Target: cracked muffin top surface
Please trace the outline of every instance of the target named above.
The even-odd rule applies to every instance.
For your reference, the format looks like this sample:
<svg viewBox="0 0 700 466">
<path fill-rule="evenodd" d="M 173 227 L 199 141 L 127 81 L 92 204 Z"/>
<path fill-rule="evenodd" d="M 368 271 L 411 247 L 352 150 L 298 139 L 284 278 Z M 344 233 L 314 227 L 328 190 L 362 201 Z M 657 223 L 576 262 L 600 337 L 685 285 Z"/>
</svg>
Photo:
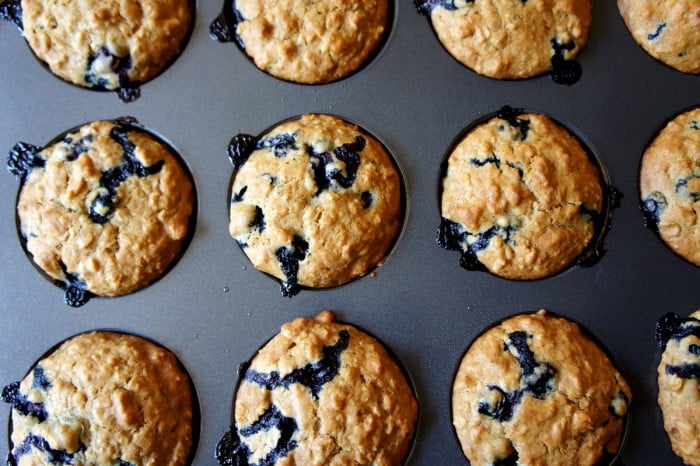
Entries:
<svg viewBox="0 0 700 466">
<path fill-rule="evenodd" d="M 280 79 L 307 84 L 325 83 L 340 79 L 354 72 L 364 65 L 381 44 L 389 25 L 389 0 L 354 0 L 339 2 L 331 0 L 235 0 L 234 5 L 235 10 L 237 38 L 245 52 L 254 62 L 258 68 Z"/>
<path fill-rule="evenodd" d="M 672 313 L 665 315 L 657 324 L 656 338 L 663 351 L 657 370 L 658 391 L 658 403 L 662 411 L 664 427 L 669 437 L 673 451 L 688 465 L 700 465 L 700 384 L 700 310 L 696 310 L 686 319 Z"/>
<path fill-rule="evenodd" d="M 576 324 L 567 319 L 551 316 L 542 311 L 512 317 L 487 330 L 472 343 L 462 360 L 455 376 L 452 393 L 452 420 L 464 453 L 473 466 L 511 465 L 597 465 L 603 458 L 615 456 L 621 442 L 624 420 L 631 398 L 630 388 L 607 356 Z"/>
<path fill-rule="evenodd" d="M 494 117 L 470 130 L 449 154 L 442 181 L 441 213 L 443 217 L 438 239 L 443 248 L 462 251 L 462 265 L 467 268 L 473 265 L 483 266 L 495 275 L 510 279 L 537 279 L 552 275 L 569 266 L 590 244 L 596 233 L 596 224 L 603 216 L 603 184 L 599 168 L 593 163 L 577 138 L 547 116 L 541 114 L 521 113 L 516 109 L 507 108 Z"/>
<path fill-rule="evenodd" d="M 648 54 L 675 69 L 686 73 L 695 74 L 700 73 L 700 36 L 697 32 L 700 28 L 700 3 L 696 0 L 616 0 L 621 15 L 632 37 Z"/>
<path fill-rule="evenodd" d="M 194 2 L 187 0 L 114 0 L 104 1 L 88 0 L 68 1 L 56 0 L 44 1 L 22 0 L 22 27 L 24 36 L 37 57 L 48 65 L 54 74 L 69 82 L 83 87 L 114 90 L 145 82 L 156 76 L 181 53 L 190 30 L 194 15 Z"/>
<path fill-rule="evenodd" d="M 179 257 L 190 231 L 195 205 L 194 186 L 182 160 L 172 152 L 171 148 L 133 122 L 100 120 L 84 125 L 65 134 L 52 144 L 29 155 L 24 151 L 10 158 L 10 169 L 22 177 L 17 206 L 17 211 L 21 233 L 34 262 L 52 279 L 66 288 L 68 298 L 71 293 L 83 291 L 100 296 L 118 296 L 138 290 L 158 279 Z"/>
<path fill-rule="evenodd" d="M 143 338 L 121 333 L 100 331 L 74 336 L 38 362 L 22 381 L 7 386 L 2 393 L 4 401 L 12 403 L 11 426 L 12 451 L 8 460 L 17 466 L 66 464 L 131 466 L 144 465 L 186 466 L 193 447 L 194 398 L 189 378 L 172 353 Z"/>
<path fill-rule="evenodd" d="M 332 311 L 323 311 L 315 319 L 299 318 L 283 325 L 280 332 L 261 348 L 240 373 L 240 383 L 235 396 L 234 426 L 219 444 L 217 455 L 221 464 L 242 466 L 258 464 L 279 465 L 349 465 L 400 466 L 406 461 L 413 438 L 418 408 L 412 389 L 399 365 L 378 340 L 350 325 L 337 322 Z"/>
<path fill-rule="evenodd" d="M 234 144 L 245 143 L 244 153 L 236 149 L 230 209 L 230 232 L 256 268 L 281 280 L 283 293 L 290 296 L 296 293 L 300 286 L 319 288 L 338 286 L 364 275 L 384 261 L 398 234 L 403 219 L 402 190 L 400 176 L 392 158 L 378 141 L 355 125 L 334 116 L 312 114 L 282 123 L 260 137 L 238 135 L 233 138 Z"/>
<path fill-rule="evenodd" d="M 647 226 L 658 232 L 661 239 L 677 254 L 695 265 L 700 266 L 700 183 L 700 107 L 682 113 L 674 118 L 665 125 L 644 152 L 641 162 L 639 184 L 641 206 L 647 221 Z"/>
<path fill-rule="evenodd" d="M 544 73 L 559 65 L 556 60 L 572 60 L 587 43 L 592 15 L 591 0 L 537 0 L 523 1 L 501 0 L 425 0 L 416 2 L 419 10 L 428 14 L 437 37 L 449 53 L 460 62 L 480 74 L 497 79 L 523 79 Z"/>
</svg>

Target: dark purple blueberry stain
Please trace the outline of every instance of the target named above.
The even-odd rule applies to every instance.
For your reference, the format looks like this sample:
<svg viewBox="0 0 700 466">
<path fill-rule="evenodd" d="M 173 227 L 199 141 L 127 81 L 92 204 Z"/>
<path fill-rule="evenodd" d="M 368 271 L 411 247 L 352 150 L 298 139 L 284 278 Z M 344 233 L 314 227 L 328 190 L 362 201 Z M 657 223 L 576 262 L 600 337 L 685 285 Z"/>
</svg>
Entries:
<svg viewBox="0 0 700 466">
<path fill-rule="evenodd" d="M 21 444 L 14 449 L 8 457 L 8 465 L 12 466 L 16 466 L 22 456 L 29 453 L 32 449 L 36 449 L 47 454 L 49 463 L 56 465 L 72 465 L 75 455 L 64 450 L 52 448 L 48 441 L 42 437 L 36 435 L 30 434 L 24 440 Z"/>
<path fill-rule="evenodd" d="M 258 139 L 257 137 L 249 134 L 239 133 L 230 140 L 228 147 L 228 155 L 233 165 L 235 170 L 241 167 L 255 150 Z"/>
<path fill-rule="evenodd" d="M 332 154 L 328 152 L 319 153 L 315 151 L 311 145 L 307 144 L 306 150 L 311 159 L 311 167 L 318 189 L 315 195 L 318 195 L 329 188 L 333 180 L 342 188 L 347 189 L 351 187 L 354 183 L 360 163 L 360 153 L 365 148 L 366 140 L 361 136 L 356 136 L 355 141 L 351 143 L 346 143 L 333 149 Z M 334 157 L 345 164 L 345 175 L 339 168 L 334 168 L 328 169 L 328 165 L 333 163 Z"/>
<path fill-rule="evenodd" d="M 4 402 L 11 404 L 14 410 L 15 410 L 24 416 L 31 416 L 35 418 L 40 422 L 44 422 L 47 418 L 48 414 L 43 403 L 36 403 L 29 401 L 25 395 L 20 392 L 20 382 L 15 382 L 4 387 L 0 395 L 0 399 Z"/>
<path fill-rule="evenodd" d="M 461 251 L 460 266 L 467 270 L 476 271 L 486 271 L 486 268 L 478 259 L 474 250 L 468 245 L 467 240 L 469 233 L 464 229 L 462 225 L 443 217 L 437 234 L 437 243 L 445 249 L 450 250 Z"/>
<path fill-rule="evenodd" d="M 657 28 L 653 33 L 649 33 L 646 37 L 648 41 L 652 41 L 657 39 L 668 25 L 664 22 L 657 24 Z"/>
<path fill-rule="evenodd" d="M 675 191 L 678 196 L 683 199 L 688 199 L 692 202 L 696 202 L 700 201 L 700 191 L 693 191 L 689 189 L 688 184 L 693 180 L 700 179 L 700 175 L 696 174 L 693 174 L 687 178 L 682 178 L 678 180 L 675 185 Z M 700 183 L 696 183 L 696 185 L 700 185 Z"/>
<path fill-rule="evenodd" d="M 325 384 L 334 379 L 338 373 L 341 365 L 341 353 L 348 348 L 350 336 L 348 330 L 340 330 L 337 343 L 322 348 L 323 357 L 318 361 L 293 370 L 283 378 L 278 371 L 263 374 L 248 368 L 245 374 L 245 380 L 263 387 L 269 391 L 279 387 L 287 388 L 292 384 L 299 384 L 308 387 L 314 399 L 318 399 L 318 395 Z"/>
<path fill-rule="evenodd" d="M 687 379 L 700 379 L 700 364 L 690 363 L 679 365 L 666 365 L 666 373 L 680 378 Z"/>
<path fill-rule="evenodd" d="M 517 466 L 519 457 L 518 452 L 514 450 L 512 454 L 505 458 L 501 459 L 497 459 L 493 464 L 493 466 Z"/>
<path fill-rule="evenodd" d="M 126 56 L 119 56 L 114 53 L 106 46 L 101 46 L 95 54 L 88 59 L 87 67 L 83 77 L 88 86 L 92 88 L 104 90 L 109 83 L 108 79 L 102 76 L 97 75 L 93 69 L 94 61 L 109 59 L 109 67 L 118 77 L 119 82 L 118 95 L 123 102 L 131 102 L 137 99 L 140 95 L 140 89 L 129 80 L 128 71 L 133 67 L 131 56 L 127 54 Z"/>
<path fill-rule="evenodd" d="M 664 195 L 658 191 L 653 191 L 646 199 L 642 200 L 640 207 L 644 217 L 644 226 L 649 229 L 653 230 L 656 233 L 658 233 L 658 226 L 662 214 L 668 204 Z"/>
<path fill-rule="evenodd" d="M 131 176 L 145 177 L 159 173 L 165 162 L 161 160 L 152 165 L 147 167 L 136 158 L 135 152 L 136 146 L 128 137 L 128 133 L 134 129 L 126 126 L 114 126 L 110 132 L 110 137 L 123 148 L 123 160 L 120 165 L 102 172 L 100 179 L 100 189 L 101 193 L 91 204 L 89 214 L 92 221 L 99 224 L 105 224 L 114 212 L 116 205 L 116 192 L 118 187 Z M 108 209 L 105 215 L 98 212 L 98 206 Z"/>
<path fill-rule="evenodd" d="M 21 0 L 6 0 L 0 4 L 0 19 L 5 20 L 13 24 L 21 31 L 23 31 L 22 13 Z"/>
<path fill-rule="evenodd" d="M 368 209 L 373 203 L 373 194 L 369 191 L 363 191 L 360 195 L 360 199 L 363 209 Z"/>
<path fill-rule="evenodd" d="M 302 238 L 296 235 L 293 238 L 291 247 L 283 246 L 277 249 L 275 252 L 276 257 L 280 264 L 281 270 L 286 278 L 281 283 L 281 289 L 283 296 L 291 297 L 297 294 L 300 289 L 297 283 L 297 278 L 299 267 L 299 263 L 305 259 L 309 244 Z"/>
<path fill-rule="evenodd" d="M 241 190 L 236 193 L 233 194 L 231 201 L 233 203 L 235 203 L 243 201 L 244 197 L 245 194 L 248 188 L 248 186 L 244 186 Z"/>
<path fill-rule="evenodd" d="M 667 313 L 657 322 L 655 330 L 655 339 L 659 345 L 660 349 L 664 350 L 668 341 L 672 339 L 679 341 L 688 336 L 694 336 L 700 339 L 700 320 L 690 317 L 684 318 L 674 313 Z"/>
<path fill-rule="evenodd" d="M 478 167 L 484 167 L 485 165 L 492 164 L 498 169 L 500 170 L 501 166 L 501 162 L 499 158 L 494 154 L 490 154 L 492 155 L 482 160 L 475 158 L 471 158 L 469 161 L 470 165 Z"/>
<path fill-rule="evenodd" d="M 241 37 L 236 33 L 237 25 L 245 20 L 239 10 L 235 8 L 235 0 L 225 0 L 221 12 L 210 25 L 210 37 L 214 40 L 221 43 L 232 42 L 236 42 L 240 49 L 245 50 L 245 45 Z"/>
<path fill-rule="evenodd" d="M 455 11 L 459 9 L 455 4 L 457 0 L 414 0 L 414 8 L 417 12 L 421 14 L 430 15 L 435 8 L 441 7 L 449 11 Z M 466 0 L 466 3 L 473 3 L 475 0 Z"/>
<path fill-rule="evenodd" d="M 295 419 L 284 416 L 275 405 L 271 405 L 254 423 L 240 429 L 233 425 L 219 442 L 216 449 L 216 457 L 221 466 L 273 466 L 278 460 L 287 456 L 289 452 L 297 448 L 298 444 L 292 438 L 298 427 Z M 257 463 L 252 463 L 248 460 L 253 453 L 247 445 L 241 441 L 241 437 L 248 437 L 261 432 L 266 432 L 276 428 L 280 435 L 275 447 L 263 458 Z"/>
<path fill-rule="evenodd" d="M 579 62 L 573 59 L 569 60 L 564 58 L 564 52 L 574 49 L 576 45 L 572 40 L 564 44 L 560 44 L 554 37 L 551 42 L 553 53 L 551 60 L 551 70 L 550 75 L 552 80 L 557 84 L 570 85 L 577 83 L 582 75 L 582 68 Z"/>
<path fill-rule="evenodd" d="M 690 346 L 689 344 L 688 350 L 690 353 L 696 356 L 700 356 L 700 346 L 695 344 L 691 344 Z"/>
<path fill-rule="evenodd" d="M 543 399 L 554 388 L 556 369 L 548 363 L 537 362 L 529 346 L 527 340 L 532 337 L 522 331 L 508 333 L 509 341 L 504 343 L 503 349 L 516 357 L 521 368 L 521 387 L 513 392 L 508 392 L 495 385 L 488 385 L 489 390 L 497 391 L 501 395 L 495 406 L 485 401 L 480 402 L 478 406 L 478 413 L 490 417 L 500 422 L 506 422 L 511 419 L 514 411 L 524 395 L 528 394 L 538 399 Z"/>
<path fill-rule="evenodd" d="M 19 182 L 24 182 L 34 168 L 42 168 L 46 165 L 46 160 L 37 154 L 42 150 L 38 147 L 24 142 L 18 142 L 9 153 L 7 157 L 7 164 L 8 170 Z"/>
<path fill-rule="evenodd" d="M 496 116 L 501 119 L 506 121 L 510 126 L 518 130 L 519 134 L 517 138 L 521 141 L 523 141 L 527 138 L 529 130 L 530 121 L 526 119 L 518 118 L 523 112 L 523 108 L 513 108 L 509 106 L 504 106 L 497 112 Z"/>
</svg>

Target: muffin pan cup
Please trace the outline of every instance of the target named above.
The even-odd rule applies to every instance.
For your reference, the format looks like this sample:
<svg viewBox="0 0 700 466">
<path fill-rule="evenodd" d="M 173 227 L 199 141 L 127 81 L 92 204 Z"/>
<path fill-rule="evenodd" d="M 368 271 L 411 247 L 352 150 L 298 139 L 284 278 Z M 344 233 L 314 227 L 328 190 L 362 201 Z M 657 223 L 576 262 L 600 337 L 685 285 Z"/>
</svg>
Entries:
<svg viewBox="0 0 700 466">
<path fill-rule="evenodd" d="M 0 383 L 4 385 L 20 379 L 37 356 L 69 336 L 96 328 L 109 328 L 149 337 L 172 350 L 189 370 L 201 407 L 201 436 L 192 466 L 215 465 L 215 447 L 230 425 L 237 367 L 285 323 L 299 316 L 312 317 L 324 309 L 335 309 L 338 319 L 368 330 L 393 350 L 414 382 L 421 414 L 414 448 L 408 465 L 468 464 L 452 431 L 450 400 L 452 378 L 466 347 L 485 327 L 510 315 L 546 307 L 591 329 L 614 350 L 626 371 L 633 398 L 628 433 L 618 463 L 682 465 L 671 449 L 657 404 L 656 369 L 661 353 L 653 338 L 656 321 L 668 311 L 685 316 L 700 306 L 700 269 L 675 256 L 645 225 L 638 198 L 638 167 L 644 148 L 663 122 L 687 108 L 697 105 L 699 77 L 678 72 L 649 57 L 630 37 L 614 2 L 593 2 L 593 21 L 587 46 L 577 58 L 582 68 L 581 80 L 570 86 L 557 85 L 546 75 L 520 81 L 500 81 L 479 76 L 453 60 L 440 45 L 424 15 L 416 13 L 411 2 L 396 2 L 394 24 L 383 48 L 367 67 L 339 82 L 315 86 L 280 81 L 258 70 L 235 45 L 218 43 L 209 36 L 210 23 L 220 14 L 223 2 L 199 2 L 192 36 L 183 52 L 167 71 L 143 86 L 141 98 L 125 105 L 110 92 L 95 92 L 67 84 L 47 73 L 32 55 L 13 24 L 0 21 L 0 150 L 6 155 L 17 141 L 42 143 L 75 124 L 130 115 L 165 139 L 185 158 L 195 180 L 198 203 L 196 232 L 182 258 L 161 280 L 137 292 L 117 298 L 95 298 L 78 310 L 65 305 L 59 290 L 36 271 L 22 249 L 14 223 L 17 183 L 11 174 L 0 172 L 0 330 L 3 336 L 0 351 Z M 388 146 L 401 165 L 407 192 L 407 208 L 403 231 L 388 260 L 370 276 L 328 290 L 306 290 L 291 299 L 282 296 L 272 279 L 254 269 L 228 232 L 228 190 L 232 171 L 226 148 L 232 135 L 259 131 L 274 122 L 305 113 L 336 113 L 369 129 Z M 472 122 L 507 105 L 549 114 L 588 138 L 604 162 L 613 185 L 623 194 L 605 236 L 605 255 L 590 268 L 575 267 L 543 280 L 516 282 L 460 268 L 455 253 L 438 247 L 435 234 L 440 221 L 437 188 L 441 161 L 456 135 Z M 0 403 L 0 418 L 9 419 L 10 405 Z M 0 444 L 0 457 L 7 456 L 8 444 Z"/>
</svg>

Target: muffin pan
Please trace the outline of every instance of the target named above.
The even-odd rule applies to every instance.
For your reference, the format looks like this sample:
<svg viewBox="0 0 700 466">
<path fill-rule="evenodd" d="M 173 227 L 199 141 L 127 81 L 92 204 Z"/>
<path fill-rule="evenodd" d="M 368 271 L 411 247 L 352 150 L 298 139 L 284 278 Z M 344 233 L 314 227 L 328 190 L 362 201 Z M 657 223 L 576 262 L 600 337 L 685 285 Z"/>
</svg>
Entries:
<svg viewBox="0 0 700 466">
<path fill-rule="evenodd" d="M 164 278 L 139 292 L 116 298 L 94 298 L 78 310 L 65 305 L 59 290 L 37 272 L 24 253 L 17 233 L 15 207 L 18 186 L 10 172 L 0 173 L 0 264 L 0 326 L 3 336 L 0 354 L 0 385 L 19 380 L 38 356 L 68 336 L 94 329 L 112 329 L 139 334 L 163 344 L 176 354 L 193 378 L 201 409 L 201 434 L 192 465 L 213 465 L 216 444 L 229 428 L 238 367 L 285 322 L 332 308 L 340 319 L 368 330 L 393 350 L 413 379 L 422 416 L 409 465 L 467 464 L 453 431 L 450 410 L 451 381 L 467 345 L 487 326 L 516 312 L 534 312 L 542 307 L 580 322 L 612 349 L 623 366 L 633 394 L 629 426 L 620 463 L 682 465 L 671 449 L 656 402 L 656 368 L 661 354 L 654 339 L 655 322 L 669 310 L 685 316 L 700 307 L 700 269 L 677 257 L 645 226 L 638 199 L 638 166 L 645 146 L 668 118 L 700 102 L 698 76 L 680 73 L 649 57 L 631 38 L 613 1 L 593 4 L 593 22 L 588 45 L 577 58 L 584 74 L 574 86 L 557 85 L 546 75 L 522 81 L 499 81 L 477 75 L 451 58 L 438 43 L 428 21 L 407 2 L 395 2 L 390 37 L 373 61 L 351 77 L 331 84 L 312 86 L 280 81 L 258 70 L 236 47 L 213 41 L 208 27 L 221 11 L 221 2 L 199 3 L 193 33 L 183 53 L 164 73 L 141 87 L 141 98 L 125 105 L 112 92 L 95 92 L 70 85 L 50 75 L 34 57 L 12 23 L 0 21 L 0 101 L 2 105 L 0 148 L 6 155 L 19 140 L 41 145 L 66 129 L 92 120 L 131 116 L 161 136 L 186 159 L 195 180 L 199 205 L 195 234 L 183 256 Z M 231 166 L 226 149 L 232 134 L 255 132 L 273 122 L 309 112 L 336 114 L 365 128 L 385 143 L 401 165 L 407 192 L 406 218 L 401 236 L 384 265 L 371 274 L 340 287 L 324 290 L 307 290 L 291 298 L 281 297 L 277 281 L 254 269 L 227 231 Z M 516 282 L 460 268 L 453 253 L 437 246 L 439 167 L 451 143 L 465 127 L 506 105 L 546 113 L 587 139 L 604 160 L 612 185 L 622 193 L 620 208 L 614 209 L 601 260 L 590 268 L 574 267 L 550 278 L 529 282 Z M 9 419 L 10 405 L 0 404 L 0 418 Z M 0 457 L 7 456 L 8 444 L 0 441 Z"/>
</svg>

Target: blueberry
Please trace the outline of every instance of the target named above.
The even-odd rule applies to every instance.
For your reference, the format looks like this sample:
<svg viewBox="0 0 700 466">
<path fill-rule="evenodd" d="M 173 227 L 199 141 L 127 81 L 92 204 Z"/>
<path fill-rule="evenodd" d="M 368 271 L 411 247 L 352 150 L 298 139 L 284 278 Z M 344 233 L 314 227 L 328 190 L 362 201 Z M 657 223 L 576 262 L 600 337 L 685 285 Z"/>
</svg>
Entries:
<svg viewBox="0 0 700 466">
<path fill-rule="evenodd" d="M 620 390 L 617 395 L 613 398 L 609 406 L 609 412 L 614 418 L 618 418 L 625 415 L 627 411 L 627 407 L 629 403 L 629 399 L 625 393 Z"/>
<path fill-rule="evenodd" d="M 692 202 L 696 202 L 700 201 L 700 191 L 694 191 L 689 188 L 689 184 L 691 184 L 691 181 L 700 179 L 700 175 L 693 174 L 686 178 L 682 178 L 677 181 L 675 185 L 675 191 L 678 196 L 683 199 L 688 199 Z M 694 186 L 700 186 L 700 183 L 696 182 Z"/>
<path fill-rule="evenodd" d="M 456 0 L 414 0 L 414 7 L 417 12 L 423 14 L 429 15 L 433 10 L 439 6 L 449 11 L 455 11 L 459 8 L 455 4 Z M 473 3 L 475 0 L 466 0 L 466 3 Z"/>
<path fill-rule="evenodd" d="M 233 203 L 240 202 L 244 199 L 245 192 L 247 191 L 248 187 L 246 184 L 239 192 L 233 194 L 231 202 Z"/>
<path fill-rule="evenodd" d="M 263 232 L 266 226 L 265 220 L 264 218 L 264 214 L 262 210 L 259 206 L 255 206 L 255 213 L 254 217 L 249 225 L 252 230 L 256 230 L 259 232 Z"/>
<path fill-rule="evenodd" d="M 43 403 L 35 403 L 28 400 L 27 397 L 20 392 L 20 382 L 15 382 L 3 388 L 0 398 L 4 402 L 12 404 L 13 408 L 23 416 L 31 416 L 35 418 L 40 422 L 44 422 L 48 416 Z"/>
<path fill-rule="evenodd" d="M 237 25 L 244 20 L 240 12 L 234 6 L 235 0 L 225 0 L 222 11 L 210 25 L 210 37 L 219 42 L 237 42 L 238 46 L 243 50 L 246 48 L 240 36 L 236 33 Z"/>
<path fill-rule="evenodd" d="M 51 386 L 50 382 L 45 375 L 43 368 L 37 364 L 33 371 L 33 378 L 32 387 L 36 389 L 44 390 L 48 390 Z"/>
<path fill-rule="evenodd" d="M 658 232 L 658 223 L 660 222 L 660 218 L 667 205 L 667 201 L 664 195 L 658 191 L 653 191 L 647 198 L 643 200 L 640 207 L 644 216 L 645 222 L 645 227 L 651 229 L 656 232 Z"/>
<path fill-rule="evenodd" d="M 299 262 L 305 259 L 309 244 L 296 234 L 293 239 L 291 247 L 282 246 L 275 251 L 276 257 L 279 261 L 282 273 L 285 275 L 286 279 L 281 282 L 281 289 L 283 296 L 291 297 L 298 293 L 299 289 L 297 282 L 297 276 L 299 268 Z"/>
<path fill-rule="evenodd" d="M 700 338 L 700 320 L 691 317 L 683 318 L 674 313 L 667 313 L 657 322 L 655 332 L 655 338 L 661 349 L 664 350 L 668 341 L 672 338 L 679 341 L 684 338 L 691 335 Z"/>
<path fill-rule="evenodd" d="M 283 377 L 276 371 L 269 373 L 260 373 L 248 368 L 244 376 L 246 381 L 260 385 L 269 391 L 279 387 L 287 388 L 292 384 L 300 384 L 309 388 L 313 397 L 317 399 L 319 393 L 325 384 L 331 381 L 338 374 L 341 363 L 341 354 L 348 346 L 350 335 L 346 330 L 341 330 L 337 341 L 334 345 L 322 347 L 323 359 L 296 369 Z"/>
<path fill-rule="evenodd" d="M 64 450 L 58 449 L 53 449 L 47 440 L 42 437 L 31 434 L 29 434 L 19 446 L 14 449 L 10 455 L 12 458 L 13 464 L 17 464 L 20 457 L 30 452 L 34 448 L 47 454 L 48 454 L 48 460 L 51 464 L 60 465 L 68 465 L 73 464 L 73 459 L 76 454 L 71 454 Z M 8 463 L 10 463 L 10 459 L 8 456 Z"/>
<path fill-rule="evenodd" d="M 437 239 L 437 243 L 444 249 L 457 251 L 462 250 L 462 244 L 465 243 L 468 234 L 461 224 L 452 221 L 444 217 L 443 216 L 438 230 Z"/>
<path fill-rule="evenodd" d="M 700 379 L 700 364 L 690 364 L 675 365 L 666 365 L 666 374 L 673 375 L 685 379 Z"/>
<path fill-rule="evenodd" d="M 4 2 L 0 2 L 0 18 L 14 24 L 21 31 L 23 31 L 22 13 L 21 0 L 5 0 Z"/>
<path fill-rule="evenodd" d="M 554 378 L 557 370 L 548 363 L 541 363 L 536 361 L 527 341 L 530 336 L 522 331 L 516 331 L 508 334 L 509 341 L 503 344 L 503 350 L 512 353 L 517 359 L 521 368 L 521 387 L 512 392 L 508 392 L 495 385 L 488 385 L 489 390 L 494 390 L 500 393 L 500 398 L 494 407 L 483 401 L 478 404 L 478 413 L 491 417 L 500 422 L 506 422 L 511 419 L 515 409 L 524 395 L 529 394 L 535 398 L 542 399 L 554 388 Z"/>
<path fill-rule="evenodd" d="M 355 142 L 343 144 L 333 149 L 332 154 L 329 152 L 317 153 L 310 144 L 306 144 L 306 150 L 311 160 L 311 169 L 318 188 L 315 196 L 319 194 L 330 187 L 331 182 L 334 181 L 342 188 L 347 189 L 351 187 L 354 183 L 360 163 L 361 163 L 360 154 L 365 147 L 366 141 L 362 136 L 356 136 Z M 345 175 L 337 168 L 328 169 L 328 165 L 333 163 L 334 157 L 345 164 Z"/>
<path fill-rule="evenodd" d="M 130 176 L 145 177 L 159 173 L 164 164 L 163 160 L 159 161 L 152 165 L 147 167 L 136 158 L 135 152 L 136 146 L 128 137 L 128 133 L 134 129 L 121 125 L 117 125 L 110 130 L 110 137 L 122 147 L 123 155 L 123 161 L 119 166 L 103 171 L 100 178 L 100 188 L 103 192 L 94 199 L 90 207 L 89 214 L 92 221 L 99 224 L 103 224 L 107 222 L 113 213 L 116 206 L 116 190 Z M 100 206 L 107 209 L 107 214 L 100 213 Z"/>
<path fill-rule="evenodd" d="M 8 170 L 15 176 L 17 180 L 21 182 L 25 181 L 28 176 L 34 168 L 44 168 L 46 161 L 37 154 L 42 150 L 38 147 L 24 142 L 18 142 L 11 150 L 7 157 L 7 162 Z"/>
<path fill-rule="evenodd" d="M 561 45 L 554 37 L 551 41 L 553 52 L 551 60 L 551 71 L 550 75 L 553 81 L 558 84 L 571 85 L 577 82 L 580 78 L 582 74 L 582 69 L 580 63 L 575 60 L 568 60 L 564 58 L 564 51 L 575 49 L 575 43 L 571 41 Z"/>
<path fill-rule="evenodd" d="M 298 429 L 296 421 L 292 418 L 284 416 L 275 405 L 271 405 L 253 424 L 237 430 L 234 424 L 217 445 L 216 452 L 217 459 L 222 466 L 272 466 L 280 459 L 286 457 L 288 453 L 296 448 L 299 444 L 291 438 Z M 265 432 L 276 428 L 279 432 L 279 437 L 275 446 L 270 452 L 255 465 L 251 465 L 248 459 L 252 454 L 248 446 L 241 441 L 241 436 L 247 437 L 260 432 Z"/>
<path fill-rule="evenodd" d="M 101 46 L 97 52 L 89 58 L 84 75 L 84 79 L 88 86 L 97 89 L 104 89 L 109 83 L 105 77 L 96 74 L 93 68 L 96 61 L 104 62 L 109 59 L 109 67 L 113 73 L 117 75 L 119 83 L 118 94 L 121 99 L 125 102 L 131 102 L 140 96 L 140 91 L 130 81 L 128 72 L 133 66 L 131 55 L 119 56 L 114 53 L 106 46 Z"/>
<path fill-rule="evenodd" d="M 696 356 L 700 356 L 700 345 L 692 344 L 690 346 L 689 344 L 688 350 L 690 353 Z"/>
<path fill-rule="evenodd" d="M 528 136 L 530 121 L 519 117 L 523 112 L 523 108 L 513 108 L 509 106 L 503 106 L 497 113 L 497 117 L 507 122 L 512 127 L 519 131 L 518 139 L 523 142 Z"/>
<path fill-rule="evenodd" d="M 255 150 L 259 138 L 248 134 L 240 133 L 230 140 L 228 147 L 228 155 L 233 165 L 235 170 L 241 167 Z"/>
<path fill-rule="evenodd" d="M 275 135 L 265 139 L 261 139 L 257 141 L 255 148 L 257 150 L 272 148 L 275 157 L 281 158 L 286 156 L 288 150 L 299 150 L 295 143 L 299 133 L 297 130 L 296 132 L 292 134 L 284 133 Z"/>
<path fill-rule="evenodd" d="M 64 282 L 60 284 L 65 290 L 64 300 L 70 307 L 79 307 L 87 303 L 88 300 L 94 295 L 87 290 L 87 284 L 75 274 L 69 273 L 66 266 L 61 260 L 60 266 L 64 276 Z"/>
</svg>

